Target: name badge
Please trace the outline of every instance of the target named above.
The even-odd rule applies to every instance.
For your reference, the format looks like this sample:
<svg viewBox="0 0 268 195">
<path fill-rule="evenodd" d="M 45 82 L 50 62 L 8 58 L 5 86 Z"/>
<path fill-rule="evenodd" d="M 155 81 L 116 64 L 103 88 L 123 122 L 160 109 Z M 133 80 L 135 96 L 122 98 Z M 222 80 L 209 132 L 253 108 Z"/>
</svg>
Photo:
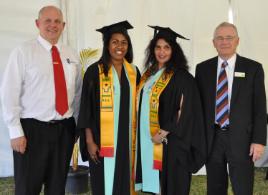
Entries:
<svg viewBox="0 0 268 195">
<path fill-rule="evenodd" d="M 245 76 L 245 72 L 235 72 L 234 77 L 239 77 L 244 78 Z"/>
</svg>

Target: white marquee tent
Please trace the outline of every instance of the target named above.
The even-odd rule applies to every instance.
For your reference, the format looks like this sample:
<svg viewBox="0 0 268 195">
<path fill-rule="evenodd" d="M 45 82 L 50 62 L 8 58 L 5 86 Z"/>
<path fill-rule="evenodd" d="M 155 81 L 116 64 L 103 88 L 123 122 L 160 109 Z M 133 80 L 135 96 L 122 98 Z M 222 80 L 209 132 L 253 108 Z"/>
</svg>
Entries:
<svg viewBox="0 0 268 195">
<path fill-rule="evenodd" d="M 238 28 L 240 39 L 239 54 L 243 55 L 256 60 L 262 63 L 267 76 L 268 72 L 268 31 L 267 22 L 268 14 L 268 1 L 264 0 L 167 0 L 59 0 L 24 0 L 20 1 L 14 0 L 0 0 L 0 66 L 0 81 L 10 52 L 13 48 L 22 42 L 36 37 L 38 32 L 35 26 L 34 21 L 40 8 L 46 5 L 55 5 L 62 8 L 67 25 L 62 38 L 63 42 L 69 44 L 79 52 L 81 49 L 88 48 L 101 49 L 102 45 L 101 39 L 101 35 L 95 31 L 96 28 L 126 19 L 135 27 L 130 33 L 132 39 L 134 50 L 134 63 L 142 70 L 142 63 L 144 55 L 144 51 L 149 41 L 153 34 L 152 30 L 147 27 L 148 24 L 153 25 L 168 26 L 192 40 L 180 42 L 188 59 L 191 73 L 194 73 L 195 65 L 201 61 L 217 55 L 212 45 L 212 37 L 214 28 L 220 23 L 224 21 L 233 21 Z M 2 120 L 2 114 L 0 111 L 0 177 L 13 175 L 13 166 L 12 153 L 9 142 L 8 131 Z M 268 86 L 268 81 L 266 77 L 266 86 Z"/>
</svg>

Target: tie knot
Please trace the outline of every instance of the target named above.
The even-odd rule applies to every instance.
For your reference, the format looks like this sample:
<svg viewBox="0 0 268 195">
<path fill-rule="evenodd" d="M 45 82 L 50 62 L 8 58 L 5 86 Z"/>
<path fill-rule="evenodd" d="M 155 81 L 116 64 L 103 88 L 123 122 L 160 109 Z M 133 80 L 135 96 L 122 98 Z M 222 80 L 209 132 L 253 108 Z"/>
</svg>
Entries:
<svg viewBox="0 0 268 195">
<path fill-rule="evenodd" d="M 56 46 L 54 44 L 51 49 L 52 52 L 58 52 L 58 50 Z"/>
<path fill-rule="evenodd" d="M 228 66 L 228 62 L 226 61 L 225 60 L 222 64 L 222 68 L 226 68 L 224 67 Z"/>
</svg>

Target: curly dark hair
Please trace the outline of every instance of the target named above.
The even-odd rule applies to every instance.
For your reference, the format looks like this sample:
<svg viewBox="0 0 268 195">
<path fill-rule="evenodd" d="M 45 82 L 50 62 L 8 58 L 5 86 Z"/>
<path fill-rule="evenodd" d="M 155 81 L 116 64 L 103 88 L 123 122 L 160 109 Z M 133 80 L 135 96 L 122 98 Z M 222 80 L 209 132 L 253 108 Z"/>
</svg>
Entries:
<svg viewBox="0 0 268 195">
<path fill-rule="evenodd" d="M 108 73 L 110 66 L 109 68 L 109 64 L 111 56 L 109 52 L 109 43 L 111 38 L 113 34 L 118 33 L 122 34 L 127 40 L 128 44 L 128 48 L 127 52 L 125 56 L 125 59 L 130 63 L 132 63 L 133 59 L 133 49 L 130 37 L 127 32 L 128 31 L 113 31 L 113 32 L 106 34 L 108 35 L 103 36 L 103 46 L 102 55 L 99 60 L 98 63 L 99 64 L 103 64 L 103 71 L 106 77 L 107 75 L 108 77 Z"/>
<path fill-rule="evenodd" d="M 145 52 L 146 54 L 145 61 L 144 65 L 146 70 L 150 70 L 148 72 L 149 76 L 157 72 L 158 68 L 158 64 L 157 60 L 155 56 L 154 50 L 156 46 L 157 41 L 160 39 L 164 39 L 170 46 L 172 50 L 172 54 L 170 60 L 164 64 L 166 68 L 165 71 L 167 73 L 171 71 L 175 71 L 179 69 L 183 69 L 187 70 L 190 68 L 187 64 L 187 60 L 184 54 L 182 49 L 175 39 L 162 34 L 157 34 L 150 42 Z"/>
</svg>

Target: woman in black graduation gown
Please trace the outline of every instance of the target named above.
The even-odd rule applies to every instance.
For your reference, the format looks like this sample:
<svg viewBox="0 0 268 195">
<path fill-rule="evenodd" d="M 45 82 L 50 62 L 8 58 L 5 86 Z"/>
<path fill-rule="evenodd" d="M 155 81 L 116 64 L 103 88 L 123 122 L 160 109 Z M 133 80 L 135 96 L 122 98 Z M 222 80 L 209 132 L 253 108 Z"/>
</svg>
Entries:
<svg viewBox="0 0 268 195">
<path fill-rule="evenodd" d="M 127 195 L 131 194 L 131 180 L 132 144 L 132 140 L 135 135 L 133 132 L 132 124 L 135 120 L 135 102 L 136 88 L 140 75 L 138 69 L 131 64 L 133 57 L 131 40 L 126 30 L 133 28 L 126 20 L 97 30 L 103 34 L 103 52 L 99 61 L 91 65 L 87 70 L 84 77 L 80 110 L 78 121 L 78 128 L 83 129 L 81 136 L 80 147 L 83 161 L 89 161 L 90 177 L 93 195 Z"/>
<path fill-rule="evenodd" d="M 147 192 L 165 195 L 184 195 L 189 194 L 191 179 L 191 173 L 198 171 L 204 163 L 206 156 L 206 150 L 202 109 L 198 90 L 194 78 L 188 71 L 187 61 L 181 48 L 175 38 L 187 39 L 168 28 L 156 26 L 149 26 L 155 29 L 154 37 L 150 42 L 146 52 L 145 66 L 146 70 L 142 77 L 138 87 L 137 96 L 138 111 L 137 140 L 136 148 L 137 152 L 135 164 L 135 189 Z"/>
</svg>

